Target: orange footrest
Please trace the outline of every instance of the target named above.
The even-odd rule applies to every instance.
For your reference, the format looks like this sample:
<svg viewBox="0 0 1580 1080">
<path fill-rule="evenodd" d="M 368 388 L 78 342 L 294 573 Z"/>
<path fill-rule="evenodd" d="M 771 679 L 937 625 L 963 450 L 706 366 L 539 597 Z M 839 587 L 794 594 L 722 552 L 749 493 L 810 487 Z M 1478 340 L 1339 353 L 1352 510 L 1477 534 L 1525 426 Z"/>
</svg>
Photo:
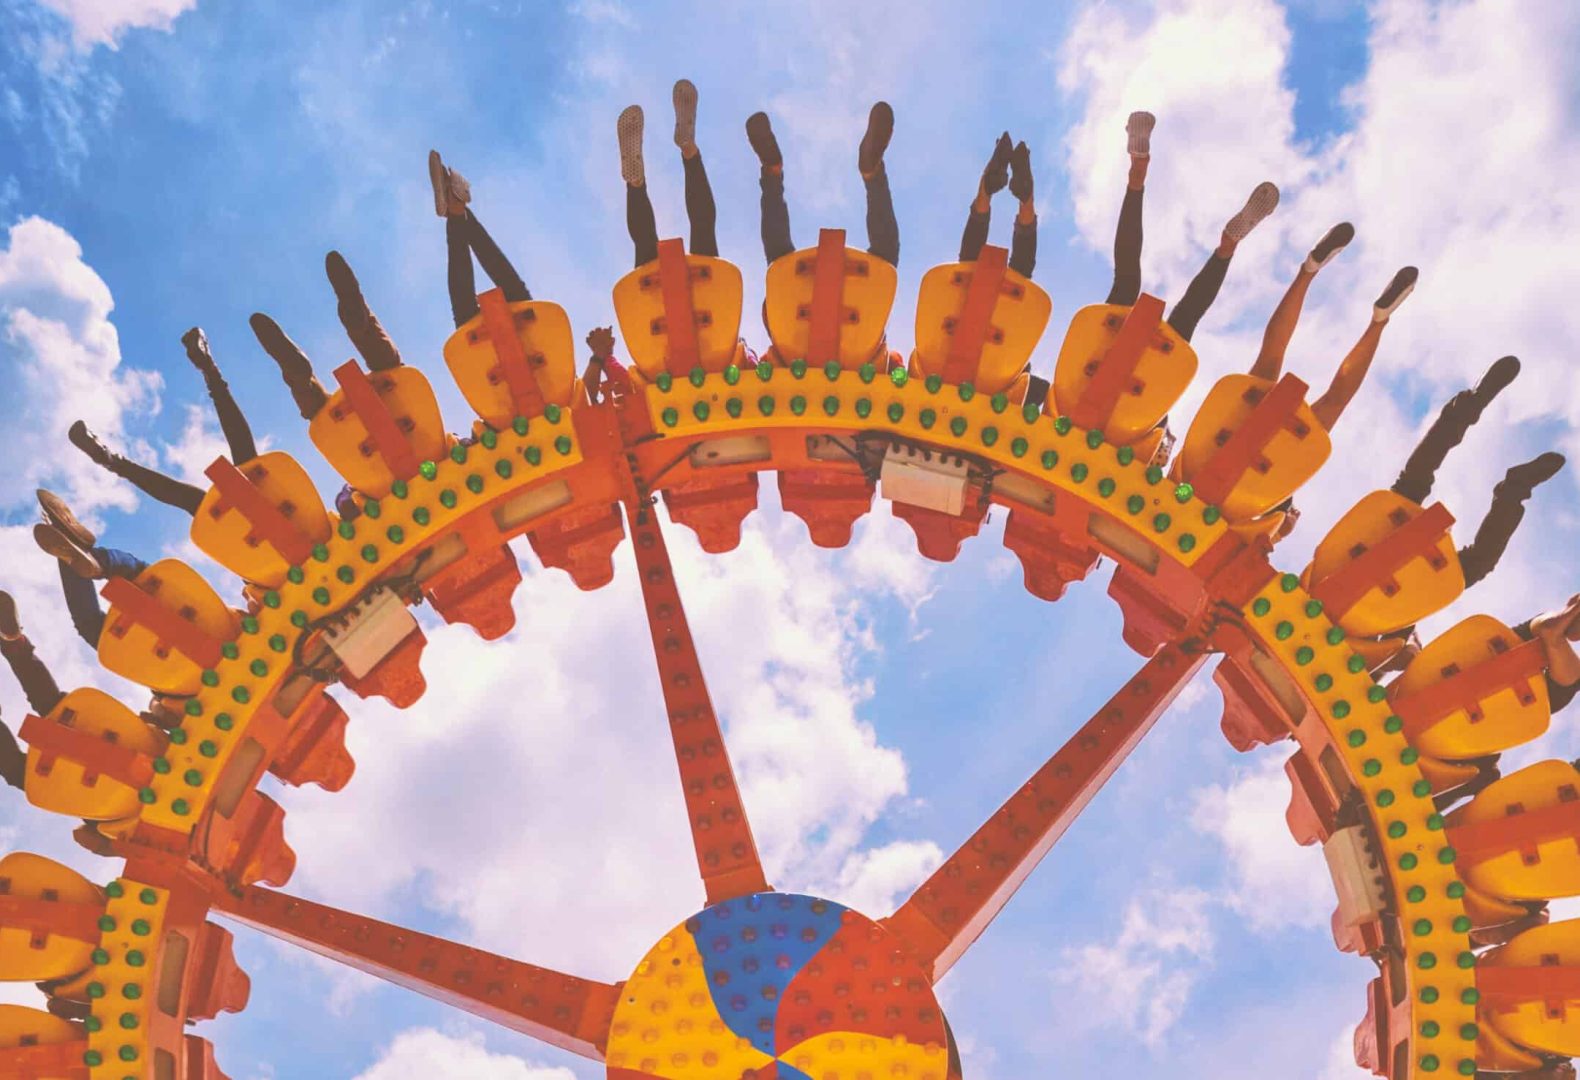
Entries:
<svg viewBox="0 0 1580 1080">
<path fill-rule="evenodd" d="M 957 556 L 964 541 L 978 534 L 986 514 L 987 504 L 982 502 L 974 512 L 970 510 L 961 515 L 954 515 L 931 509 L 894 501 L 891 508 L 895 517 L 907 522 L 915 532 L 919 551 L 926 558 L 941 562 L 950 562 Z"/>
<path fill-rule="evenodd" d="M 664 500 L 672 520 L 694 530 L 705 553 L 718 554 L 730 551 L 739 545 L 742 521 L 758 506 L 758 479 L 754 472 L 717 477 L 703 476 L 664 492 Z"/>
<path fill-rule="evenodd" d="M 382 697 L 398 708 L 406 708 L 420 699 L 426 689 L 426 682 L 420 668 L 420 657 L 426 645 L 426 639 L 420 629 L 410 634 L 376 666 L 360 679 L 343 672 L 340 681 L 360 698 Z"/>
<path fill-rule="evenodd" d="M 1050 518 L 1032 511 L 1014 509 L 1007 518 L 1003 544 L 1018 557 L 1023 567 L 1025 588 L 1033 595 L 1048 601 L 1055 601 L 1061 598 L 1069 584 L 1084 579 L 1100 558 L 1096 549 L 1071 543 Z"/>
<path fill-rule="evenodd" d="M 782 508 L 806 522 L 813 544 L 825 548 L 839 548 L 849 543 L 855 522 L 870 511 L 876 485 L 858 471 L 850 469 L 804 469 L 779 472 L 779 489 Z"/>
<path fill-rule="evenodd" d="M 617 504 L 612 504 L 558 518 L 527 534 L 529 542 L 545 567 L 562 569 L 568 572 L 579 588 L 590 591 L 607 584 L 614 578 L 613 553 L 624 537 L 624 527 Z"/>
<path fill-rule="evenodd" d="M 296 786 L 314 783 L 329 791 L 340 791 L 354 774 L 355 764 L 345 746 L 344 737 L 349 718 L 336 701 L 326 693 L 316 693 L 295 717 L 285 737 L 276 749 L 269 771 L 285 783 Z"/>
<path fill-rule="evenodd" d="M 471 626 L 484 640 L 493 640 L 503 636 L 514 627 L 516 620 L 511 598 L 523 578 L 516 557 L 508 546 L 502 544 L 485 550 L 476 551 L 425 583 L 424 590 L 434 608 L 448 624 L 461 623 Z"/>
</svg>

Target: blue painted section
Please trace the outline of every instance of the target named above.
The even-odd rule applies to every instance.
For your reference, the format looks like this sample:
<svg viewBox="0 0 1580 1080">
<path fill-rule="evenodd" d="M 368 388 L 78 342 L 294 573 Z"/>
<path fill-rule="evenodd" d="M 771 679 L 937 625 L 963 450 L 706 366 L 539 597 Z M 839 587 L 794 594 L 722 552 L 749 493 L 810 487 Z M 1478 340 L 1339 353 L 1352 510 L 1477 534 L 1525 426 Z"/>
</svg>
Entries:
<svg viewBox="0 0 1580 1080">
<path fill-rule="evenodd" d="M 814 1080 L 809 1075 L 783 1062 L 777 1062 L 778 1076 L 778 1080 Z"/>
<path fill-rule="evenodd" d="M 703 963 L 716 1010 L 729 1028 L 765 1054 L 773 1055 L 776 1011 L 780 998 L 795 975 L 839 930 L 845 907 L 828 901 L 795 894 L 762 893 L 716 905 L 687 921 L 686 928 L 692 935 Z"/>
</svg>

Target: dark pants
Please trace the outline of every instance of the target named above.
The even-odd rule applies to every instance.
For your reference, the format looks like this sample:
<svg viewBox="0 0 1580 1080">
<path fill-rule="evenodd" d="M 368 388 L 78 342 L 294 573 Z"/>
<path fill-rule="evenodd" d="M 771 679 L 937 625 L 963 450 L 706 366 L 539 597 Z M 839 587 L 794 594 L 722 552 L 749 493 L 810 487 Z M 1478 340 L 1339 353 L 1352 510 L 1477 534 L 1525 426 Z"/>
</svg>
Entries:
<svg viewBox="0 0 1580 1080">
<path fill-rule="evenodd" d="M 1457 395 L 1445 405 L 1409 458 L 1391 490 L 1419 504 L 1424 504 L 1431 493 L 1437 471 L 1452 448 L 1458 445 L 1480 415 L 1467 391 Z M 1483 579 L 1497 564 L 1524 515 L 1524 503 L 1532 494 L 1532 485 L 1507 476 L 1493 490 L 1492 502 L 1471 543 L 1459 549 L 1459 555 L 1467 587 Z"/>
<path fill-rule="evenodd" d="M 97 648 L 105 620 L 95 580 L 79 576 L 62 562 L 59 568 L 65 602 L 73 624 L 79 635 L 91 648 Z M 131 554 L 114 549 L 94 548 L 91 553 L 99 563 L 107 578 L 119 577 L 134 578 L 146 568 L 147 564 Z"/>
<path fill-rule="evenodd" d="M 115 454 L 110 457 L 107 467 L 110 472 L 132 483 L 151 498 L 195 515 L 205 494 L 205 490 Z M 247 421 L 223 377 L 217 374 L 204 379 L 227 442 L 232 462 L 239 465 L 256 457 L 259 452 Z"/>
<path fill-rule="evenodd" d="M 1009 263 L 1009 268 L 1030 279 L 1033 275 L 1036 260 L 1037 240 L 1037 223 L 1034 219 L 1030 224 L 1023 224 L 1017 219 L 1013 230 Z M 963 262 L 976 261 L 988 238 L 991 211 L 979 213 L 971 209 L 962 236 L 959 259 Z"/>
<path fill-rule="evenodd" d="M 24 635 L 12 640 L 0 639 L 0 656 L 4 657 L 21 687 L 32 711 L 40 716 L 48 716 L 63 695 L 47 666 L 38 658 L 31 642 Z"/>
<path fill-rule="evenodd" d="M 1231 260 L 1213 253 L 1207 260 L 1188 287 L 1184 296 L 1176 305 L 1165 321 L 1180 334 L 1182 340 L 1190 341 L 1198 323 L 1214 301 L 1225 278 Z"/>
<path fill-rule="evenodd" d="M 1141 269 L 1140 260 L 1143 243 L 1142 211 L 1144 191 L 1127 188 L 1116 231 L 1114 247 L 1114 280 L 1106 303 L 1125 306 L 1133 305 L 1139 297 L 1141 286 Z"/>
<path fill-rule="evenodd" d="M 19 745 L 11 729 L 0 721 L 0 780 L 20 790 L 24 788 L 26 771 L 26 755 Z"/>
<path fill-rule="evenodd" d="M 870 253 L 897 267 L 900 247 L 899 231 L 885 169 L 865 180 L 867 206 L 866 219 Z M 791 235 L 788 209 L 784 191 L 783 173 L 765 170 L 760 178 L 761 196 L 761 231 L 765 257 L 770 265 L 782 256 L 795 250 Z"/>
<path fill-rule="evenodd" d="M 700 153 L 683 159 L 685 182 L 685 199 L 690 230 L 689 252 L 693 255 L 718 257 L 716 230 L 716 206 L 702 158 Z M 658 236 L 653 208 L 646 186 L 634 187 L 627 185 L 627 226 L 635 251 L 635 266 L 639 267 L 657 258 Z"/>
<path fill-rule="evenodd" d="M 446 217 L 446 235 L 448 259 L 448 285 L 455 326 L 459 328 L 479 313 L 472 260 L 473 253 L 492 283 L 501 289 L 506 300 L 511 303 L 530 301 L 531 295 L 518 273 L 469 209 L 463 215 Z"/>
</svg>

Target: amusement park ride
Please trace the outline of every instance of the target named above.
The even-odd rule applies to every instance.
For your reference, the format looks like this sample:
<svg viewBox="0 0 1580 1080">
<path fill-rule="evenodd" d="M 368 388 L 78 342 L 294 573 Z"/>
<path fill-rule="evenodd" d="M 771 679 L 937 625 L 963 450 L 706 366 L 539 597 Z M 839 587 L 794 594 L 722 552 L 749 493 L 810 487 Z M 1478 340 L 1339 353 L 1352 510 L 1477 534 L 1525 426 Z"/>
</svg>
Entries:
<svg viewBox="0 0 1580 1080">
<path fill-rule="evenodd" d="M 1030 395 L 1027 363 L 1050 318 L 1051 298 L 989 246 L 977 261 L 935 267 L 922 280 L 912 355 L 890 351 L 885 330 L 897 286 L 895 269 L 831 231 L 768 267 L 765 316 L 772 348 L 753 366 L 739 347 L 743 280 L 737 267 L 668 242 L 613 290 L 631 371 L 594 398 L 576 376 L 574 332 L 559 305 L 482 294 L 479 314 L 444 345 L 445 363 L 477 417 L 466 441 L 449 435 L 426 375 L 409 365 L 372 373 L 350 360 L 309 435 L 361 502 L 354 521 L 327 510 L 302 466 L 282 451 L 215 463 L 190 535 L 200 549 L 245 581 L 246 610 L 233 610 L 191 567 L 169 558 L 108 586 L 102 666 L 179 703 L 180 722 L 160 729 L 102 691 L 81 688 L 26 724 L 28 801 L 79 821 L 78 841 L 122 865 L 102 886 L 31 853 L 0 858 L 0 978 L 41 984 L 51 1011 L 0 1006 L 0 1075 L 35 1080 L 220 1079 L 212 1046 L 186 1025 L 244 1007 L 250 990 L 217 914 L 602 1063 L 619 1080 L 961 1078 L 961 1063 L 934 989 L 1197 671 L 1210 661 L 1224 700 L 1222 731 L 1237 750 L 1277 744 L 1289 753 L 1289 827 L 1300 844 L 1322 844 L 1336 888 L 1335 943 L 1375 963 L 1356 1060 L 1391 1079 L 1486 1073 L 1549 1074 L 1580 1046 L 1580 923 L 1533 926 L 1488 949 L 1472 933 L 1525 918 L 1545 899 L 1580 893 L 1580 773 L 1566 761 L 1540 762 L 1465 796 L 1483 758 L 1540 736 L 1550 721 L 1541 650 L 1489 616 L 1469 618 L 1426 647 L 1386 686 L 1371 675 L 1404 641 L 1387 635 L 1445 607 L 1465 588 L 1446 508 L 1373 491 L 1340 518 L 1298 574 L 1270 562 L 1281 503 L 1319 470 L 1331 448 L 1297 378 L 1225 377 L 1206 397 L 1171 468 L 1154 452 L 1159 424 L 1196 374 L 1196 357 L 1153 297 L 1076 311 L 1046 393 Z M 1030 593 L 1053 602 L 1108 557 L 1127 644 L 1146 659 L 1139 671 L 895 912 L 877 920 L 824 899 L 774 892 L 764 873 L 669 560 L 661 517 L 694 530 L 708 553 L 730 551 L 758 500 L 759 474 L 776 474 L 781 502 L 823 547 L 841 547 L 881 493 L 930 559 L 950 561 L 997 504 Z M 263 774 L 338 791 L 352 776 L 344 713 L 328 686 L 408 707 L 424 693 L 417 603 L 492 640 L 513 628 L 514 537 L 590 591 L 606 584 L 629 531 L 707 906 L 677 924 L 615 985 L 537 967 L 287 895 L 294 863 L 280 806 L 255 788 Z"/>
</svg>

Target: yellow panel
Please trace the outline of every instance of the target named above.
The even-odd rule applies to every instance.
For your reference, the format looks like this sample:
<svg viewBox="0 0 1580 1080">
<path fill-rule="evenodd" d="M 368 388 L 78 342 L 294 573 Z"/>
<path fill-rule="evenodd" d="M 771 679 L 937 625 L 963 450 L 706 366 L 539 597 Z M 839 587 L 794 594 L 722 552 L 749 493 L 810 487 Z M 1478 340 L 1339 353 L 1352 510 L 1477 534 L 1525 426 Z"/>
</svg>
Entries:
<svg viewBox="0 0 1580 1080">
<path fill-rule="evenodd" d="M 83 941 L 57 934 L 48 934 L 36 949 L 30 930 L 0 926 L 0 981 L 52 981 L 68 977 L 89 967 L 97 941 Z M 27 852 L 15 852 L 0 859 L 0 879 L 8 879 L 7 895 L 29 899 L 42 899 L 47 892 L 64 903 L 98 905 L 105 900 L 99 889 L 74 871 L 52 860 Z M 3 1028 L 0 1028 L 0 1044 L 3 1044 Z"/>
<path fill-rule="evenodd" d="M 192 695 L 200 686 L 201 668 L 183 654 L 159 641 L 151 631 L 130 621 L 116 606 L 110 605 L 98 646 L 99 661 L 106 669 L 160 692 L 176 695 Z M 219 597 L 198 572 L 180 560 L 164 559 L 149 566 L 135 579 L 138 586 L 152 592 L 163 606 L 182 613 L 190 613 L 191 620 L 203 633 L 225 642 L 236 636 L 238 622 L 236 614 Z"/>
<path fill-rule="evenodd" d="M 897 271 L 892 265 L 872 254 L 847 247 L 844 252 L 846 268 L 842 294 L 843 318 L 840 329 L 839 362 L 847 369 L 855 369 L 873 358 L 883 341 L 886 324 L 897 292 Z M 766 324 L 776 352 L 785 363 L 806 357 L 810 342 L 810 317 L 817 247 L 785 254 L 768 267 L 766 282 Z"/>
<path fill-rule="evenodd" d="M 1501 1006 L 1484 1008 L 1481 1019 L 1503 1037 L 1521 1046 L 1564 1056 L 1580 1055 L 1580 1009 L 1574 1001 L 1565 1002 L 1568 1007 L 1549 1011 L 1544 1000 L 1534 1000 L 1507 1011 Z M 1567 920 L 1527 929 L 1505 945 L 1483 956 L 1480 965 L 1488 967 L 1539 967 L 1555 959 L 1560 966 L 1580 966 L 1580 920 Z"/>
<path fill-rule="evenodd" d="M 85 1038 L 85 1032 L 80 1026 L 44 1011 L 19 1005 L 0 1005 L 0 1050 L 27 1046 L 49 1046 L 78 1042 Z M 30 1080 L 69 1080 L 70 1073 L 63 1071 L 57 1073 L 27 1074 Z"/>
<path fill-rule="evenodd" d="M 85 769 L 75 761 L 62 757 L 52 758 L 47 776 L 37 770 L 43 755 L 31 748 L 28 754 L 29 769 L 26 779 L 26 795 L 32 804 L 57 813 L 97 821 L 107 821 L 135 815 L 139 807 L 136 788 L 105 776 L 95 776 L 91 784 L 84 783 Z M 68 721 L 73 729 L 92 736 L 112 736 L 106 740 L 152 757 L 160 754 L 165 744 L 164 736 L 115 698 L 95 688 L 82 688 L 67 694 L 46 718 L 52 722 Z"/>
<path fill-rule="evenodd" d="M 1415 557 L 1394 573 L 1392 594 L 1379 587 L 1370 590 L 1338 620 L 1347 633 L 1364 636 L 1382 635 L 1409 625 L 1447 606 L 1464 591 L 1464 576 L 1451 535 L 1445 534 L 1436 546 L 1446 565 L 1436 570 L 1425 557 Z M 1338 521 L 1316 548 L 1313 561 L 1302 576 L 1302 583 L 1308 588 L 1350 561 L 1357 546 L 1370 547 L 1394 531 L 1396 514 L 1400 520 L 1421 514 L 1421 506 L 1391 491 L 1375 491 L 1365 496 Z"/>
<path fill-rule="evenodd" d="M 1266 445 L 1260 464 L 1243 472 L 1219 507 L 1230 520 L 1242 521 L 1265 513 L 1292 495 L 1321 468 L 1331 453 L 1331 439 L 1307 404 L 1302 402 L 1293 418 L 1305 433 L 1302 438 L 1285 426 Z M 1180 474 L 1189 481 L 1205 466 L 1220 446 L 1245 422 L 1262 396 L 1276 385 L 1270 381 L 1246 375 L 1228 375 L 1218 381 L 1206 397 L 1189 427 L 1180 456 Z"/>
<path fill-rule="evenodd" d="M 1527 863 L 1527 850 L 1515 849 L 1478 862 L 1472 854 L 1461 857 L 1461 870 L 1466 883 L 1493 896 L 1511 900 L 1537 900 L 1580 895 L 1580 845 L 1572 834 L 1529 846 L 1538 857 Z M 1571 799 L 1580 792 L 1580 771 L 1566 761 L 1543 761 L 1519 770 L 1490 785 L 1450 818 L 1452 826 L 1504 820 L 1516 804 L 1528 813 L 1562 805 L 1566 788 Z"/>
<path fill-rule="evenodd" d="M 343 391 L 336 391 L 311 422 L 308 430 L 313 443 L 347 483 L 366 496 L 380 498 L 387 494 L 395 477 L 374 448 L 360 419 L 347 405 Z M 438 460 L 446 450 L 446 433 L 438 405 L 426 376 L 408 365 L 384 371 L 368 373 L 368 378 L 405 434 L 418 460 Z"/>
<path fill-rule="evenodd" d="M 1196 373 L 1198 362 L 1193 347 L 1165 322 L 1160 324 L 1155 338 L 1138 360 L 1129 393 L 1121 396 L 1104 431 L 1106 438 L 1121 444 L 1132 443 L 1155 427 L 1184 392 Z M 1051 392 L 1060 412 L 1068 415 L 1089 385 L 1098 363 L 1111 345 L 1131 308 L 1127 306 L 1100 304 L 1083 307 L 1074 314 L 1060 350 Z"/>
<path fill-rule="evenodd" d="M 699 362 L 707 372 L 721 371 L 735 360 L 743 305 L 743 279 L 738 267 L 722 259 L 688 254 L 685 259 L 690 269 L 693 311 L 696 316 Z M 665 371 L 669 348 L 658 260 L 654 259 L 626 275 L 614 286 L 613 299 L 626 351 L 640 371 L 652 378 Z"/>
<path fill-rule="evenodd" d="M 545 403 L 568 405 L 576 378 L 576 351 L 570 320 L 561 305 L 544 301 L 524 301 L 509 305 L 525 357 Z M 479 313 L 461 327 L 444 343 L 443 354 L 452 376 L 471 408 L 493 428 L 503 431 L 517 415 L 507 381 L 498 369 L 499 361 Z"/>
<path fill-rule="evenodd" d="M 747 1070 L 767 1068 L 774 1060 L 732 1032 L 719 1016 L 712 999 L 703 962 L 691 934 L 680 926 L 662 938 L 639 964 L 634 975 L 626 981 L 612 1021 L 606 1055 L 606 1065 L 673 1080 L 738 1080 Z"/>
<path fill-rule="evenodd" d="M 216 516 L 215 509 L 222 499 L 217 489 L 210 487 L 193 519 L 190 534 L 195 546 L 244 580 L 271 587 L 281 583 L 292 563 L 269 544 L 252 535 L 252 527 L 247 518 L 231 506 Z M 299 463 L 287 453 L 277 451 L 260 455 L 239 467 L 268 502 L 280 509 L 313 544 L 328 541 L 333 524 L 310 477 Z"/>
<path fill-rule="evenodd" d="M 1526 680 L 1534 698 L 1529 704 L 1522 703 L 1514 688 L 1502 690 L 1479 702 L 1483 717 L 1473 722 L 1467 709 L 1457 710 L 1417 736 L 1414 744 L 1421 752 L 1445 759 L 1471 758 L 1499 752 L 1537 738 L 1548 729 L 1550 712 L 1546 679 L 1539 674 Z M 1464 670 L 1496 656 L 1500 651 L 1518 646 L 1522 642 L 1506 625 L 1488 615 L 1470 616 L 1428 644 L 1390 687 L 1391 696 L 1396 700 L 1419 692 L 1446 679 L 1446 672 Z"/>
<path fill-rule="evenodd" d="M 912 1080 L 945 1080 L 948 1070 L 948 1055 L 946 1047 L 933 1043 L 922 1045 L 908 1043 L 904 1037 L 886 1038 L 852 1032 L 835 1031 L 815 1036 L 780 1054 L 780 1059 L 811 1077 L 848 1075 L 902 1076 Z"/>
<path fill-rule="evenodd" d="M 990 394 L 1008 390 L 1025 368 L 1048 323 L 1052 308 L 1051 297 L 1040 287 L 1014 270 L 1006 270 L 991 320 L 992 333 L 984 344 L 975 374 L 969 379 L 979 391 Z M 954 325 L 964 308 L 976 263 L 964 262 L 936 266 L 925 274 L 920 287 L 916 309 L 915 362 L 921 373 L 944 375 Z"/>
</svg>

